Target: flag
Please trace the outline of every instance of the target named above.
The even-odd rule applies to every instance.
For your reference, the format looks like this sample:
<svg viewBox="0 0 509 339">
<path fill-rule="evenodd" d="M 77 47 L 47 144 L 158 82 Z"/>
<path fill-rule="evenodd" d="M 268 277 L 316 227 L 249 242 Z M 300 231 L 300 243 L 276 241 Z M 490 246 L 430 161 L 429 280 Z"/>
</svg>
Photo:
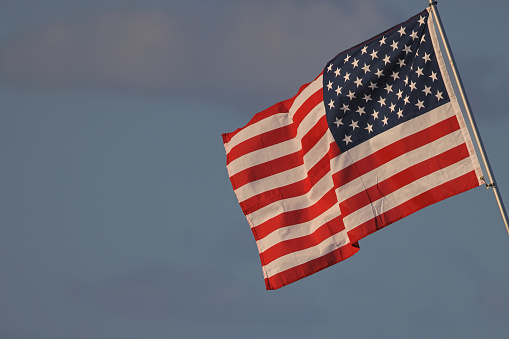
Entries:
<svg viewBox="0 0 509 339">
<path fill-rule="evenodd" d="M 338 55 L 327 63 L 321 74 L 313 81 L 301 87 L 295 96 L 254 115 L 247 125 L 223 136 L 227 159 L 227 168 L 233 189 L 255 237 L 267 289 L 277 289 L 348 258 L 359 250 L 358 240 L 429 205 L 483 184 L 481 169 L 447 72 L 429 10 L 425 10 L 406 21 Z"/>
</svg>

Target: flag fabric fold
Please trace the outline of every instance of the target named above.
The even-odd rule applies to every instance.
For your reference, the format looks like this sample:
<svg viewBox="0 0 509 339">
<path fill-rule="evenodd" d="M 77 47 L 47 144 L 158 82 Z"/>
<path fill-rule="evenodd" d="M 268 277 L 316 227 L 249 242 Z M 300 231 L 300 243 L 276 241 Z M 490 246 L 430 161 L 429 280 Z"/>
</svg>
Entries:
<svg viewBox="0 0 509 339">
<path fill-rule="evenodd" d="M 311 82 L 301 87 L 295 96 L 256 114 L 247 125 L 223 136 L 227 159 L 227 170 L 235 193 L 256 240 L 267 290 L 276 289 L 317 272 L 351 256 L 359 250 L 358 240 L 429 205 L 483 184 L 480 166 L 450 81 L 429 11 L 425 10 L 406 21 L 338 55 L 327 63 L 322 73 Z"/>
</svg>

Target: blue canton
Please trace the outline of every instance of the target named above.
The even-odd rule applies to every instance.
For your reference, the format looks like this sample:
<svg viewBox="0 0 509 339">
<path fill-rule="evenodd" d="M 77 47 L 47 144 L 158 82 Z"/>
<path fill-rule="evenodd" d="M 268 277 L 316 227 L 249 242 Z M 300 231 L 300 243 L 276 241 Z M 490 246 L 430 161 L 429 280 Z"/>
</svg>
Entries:
<svg viewBox="0 0 509 339">
<path fill-rule="evenodd" d="M 340 150 L 344 152 L 357 145 L 404 122 L 423 114 L 449 101 L 449 97 L 440 71 L 427 25 L 429 12 L 426 10 L 409 20 L 353 48 L 339 54 L 329 62 L 324 70 L 323 83 L 324 101 L 328 125 Z"/>
</svg>

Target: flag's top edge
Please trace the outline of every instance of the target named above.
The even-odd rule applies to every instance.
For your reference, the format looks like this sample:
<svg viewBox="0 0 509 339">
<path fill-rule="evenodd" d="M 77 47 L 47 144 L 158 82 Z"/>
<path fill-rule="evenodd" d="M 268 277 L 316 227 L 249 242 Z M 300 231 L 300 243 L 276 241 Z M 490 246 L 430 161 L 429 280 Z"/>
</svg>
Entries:
<svg viewBox="0 0 509 339">
<path fill-rule="evenodd" d="M 414 19 L 419 16 L 422 16 L 423 14 L 427 16 L 429 15 L 429 8 L 427 8 L 413 16 L 405 21 L 395 25 L 392 27 L 378 34 L 377 35 L 358 44 L 339 53 L 330 60 L 327 63 L 325 67 L 331 62 L 340 56 L 357 48 L 363 45 L 365 45 L 394 30 Z"/>
</svg>

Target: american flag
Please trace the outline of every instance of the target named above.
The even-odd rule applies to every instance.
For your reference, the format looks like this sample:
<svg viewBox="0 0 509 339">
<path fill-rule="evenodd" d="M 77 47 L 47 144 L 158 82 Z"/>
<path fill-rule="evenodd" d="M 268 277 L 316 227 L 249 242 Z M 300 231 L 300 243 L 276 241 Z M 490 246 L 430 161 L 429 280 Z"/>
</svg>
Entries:
<svg viewBox="0 0 509 339">
<path fill-rule="evenodd" d="M 436 36 L 432 17 L 427 10 L 369 40 L 339 54 L 327 64 L 323 71 L 314 81 L 301 87 L 296 95 L 255 115 L 247 125 L 231 133 L 223 134 L 229 176 L 237 198 L 253 232 L 258 248 L 267 289 L 277 289 L 352 256 L 359 250 L 358 240 L 429 205 L 483 184 L 480 166 L 451 84 Z"/>
</svg>

